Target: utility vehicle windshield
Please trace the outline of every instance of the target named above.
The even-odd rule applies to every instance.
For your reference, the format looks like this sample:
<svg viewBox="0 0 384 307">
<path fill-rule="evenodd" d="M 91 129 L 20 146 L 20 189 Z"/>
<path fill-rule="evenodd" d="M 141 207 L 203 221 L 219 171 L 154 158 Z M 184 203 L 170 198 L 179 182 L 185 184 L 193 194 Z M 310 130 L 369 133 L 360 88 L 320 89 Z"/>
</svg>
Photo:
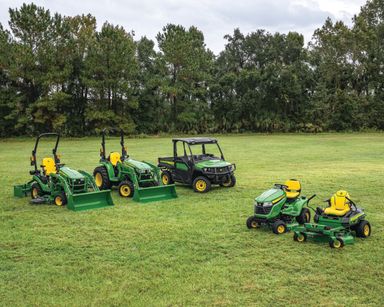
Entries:
<svg viewBox="0 0 384 307">
<path fill-rule="evenodd" d="M 189 145 L 193 156 L 194 160 L 212 160 L 223 159 L 223 157 L 222 152 L 218 144 L 214 144 L 194 144 Z"/>
</svg>

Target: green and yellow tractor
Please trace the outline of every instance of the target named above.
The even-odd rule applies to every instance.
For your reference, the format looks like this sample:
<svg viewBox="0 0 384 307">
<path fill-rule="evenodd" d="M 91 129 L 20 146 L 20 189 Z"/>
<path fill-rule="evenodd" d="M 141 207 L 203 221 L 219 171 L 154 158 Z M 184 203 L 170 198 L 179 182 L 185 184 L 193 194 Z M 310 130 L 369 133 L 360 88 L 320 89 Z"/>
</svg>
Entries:
<svg viewBox="0 0 384 307">
<path fill-rule="evenodd" d="M 44 203 L 54 204 L 58 206 L 65 206 L 71 210 L 78 211 L 113 206 L 110 190 L 100 191 L 90 174 L 80 170 L 77 171 L 70 168 L 61 163 L 57 150 L 60 138 L 60 135 L 56 133 L 45 133 L 38 136 L 30 159 L 31 165 L 35 167 L 30 173 L 33 177 L 28 183 L 14 186 L 14 195 L 17 197 L 23 197 L 30 194 L 32 198 L 31 203 L 35 204 Z M 52 151 L 54 157 L 43 157 L 40 171 L 37 166 L 37 159 L 36 155 L 40 139 L 49 136 L 56 137 L 55 145 Z"/>
<path fill-rule="evenodd" d="M 161 181 L 161 172 L 158 167 L 148 162 L 143 162 L 132 159 L 128 154 L 124 142 L 124 133 L 120 130 L 120 136 L 121 154 L 118 152 L 111 152 L 107 157 L 105 145 L 106 128 L 102 133 L 102 139 L 100 153 L 100 160 L 99 165 L 95 168 L 93 174 L 97 185 L 101 190 L 109 189 L 116 185 L 121 197 L 133 197 L 133 200 L 145 203 L 145 202 L 158 201 L 172 199 L 177 197 L 175 185 L 164 185 Z"/>
</svg>

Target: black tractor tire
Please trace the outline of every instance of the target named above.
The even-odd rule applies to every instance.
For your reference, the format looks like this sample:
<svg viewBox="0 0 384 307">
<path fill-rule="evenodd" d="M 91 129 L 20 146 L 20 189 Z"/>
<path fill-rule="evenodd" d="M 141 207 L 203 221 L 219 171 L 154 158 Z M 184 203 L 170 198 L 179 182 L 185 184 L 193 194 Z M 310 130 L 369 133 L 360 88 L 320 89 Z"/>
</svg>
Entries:
<svg viewBox="0 0 384 307">
<path fill-rule="evenodd" d="M 261 224 L 258 222 L 257 222 L 255 217 L 253 216 L 252 216 L 247 219 L 246 224 L 248 229 L 254 229 L 259 228 Z"/>
<path fill-rule="evenodd" d="M 63 192 L 59 194 L 54 197 L 54 203 L 55 205 L 61 207 L 59 206 L 63 206 L 67 204 L 67 198 L 65 193 Z"/>
<path fill-rule="evenodd" d="M 296 221 L 300 224 L 303 225 L 301 224 L 309 223 L 311 218 L 311 214 L 308 208 L 302 208 L 302 209 L 299 216 L 296 217 Z"/>
<path fill-rule="evenodd" d="M 122 181 L 118 186 L 119 195 L 123 197 L 133 197 L 134 193 L 134 185 L 131 181 L 125 180 L 127 181 Z"/>
<path fill-rule="evenodd" d="M 366 238 L 370 236 L 371 234 L 371 227 L 370 223 L 366 220 L 361 220 L 356 226 L 355 230 L 356 232 L 356 236 L 362 238 Z"/>
<path fill-rule="evenodd" d="M 314 222 L 317 223 L 319 222 L 319 215 L 316 213 L 314 217 Z"/>
<path fill-rule="evenodd" d="M 222 183 L 220 183 L 220 186 L 230 188 L 230 187 L 234 187 L 236 184 L 236 178 L 234 174 L 233 174 L 228 178 L 230 179 L 226 182 Z"/>
<path fill-rule="evenodd" d="M 42 196 L 43 194 L 42 188 L 40 186 L 37 182 L 34 182 L 31 186 L 31 197 L 32 199 L 36 199 Z"/>
<path fill-rule="evenodd" d="M 101 190 L 111 189 L 111 184 L 109 178 L 108 173 L 105 167 L 103 166 L 99 166 L 97 167 L 96 167 L 93 173 L 96 185 Z M 101 183 L 98 181 L 101 180 Z"/>
<path fill-rule="evenodd" d="M 173 181 L 172 176 L 170 172 L 168 171 L 163 171 L 161 175 L 161 180 L 163 185 L 173 184 L 174 183 L 174 179 Z"/>
<path fill-rule="evenodd" d="M 307 240 L 307 236 L 306 234 L 301 232 L 301 233 L 298 234 L 295 232 L 293 237 L 294 241 L 299 242 L 301 243 L 306 241 Z"/>
<path fill-rule="evenodd" d="M 276 220 L 272 225 L 273 234 L 274 233 L 280 235 L 278 234 L 282 234 L 285 233 L 287 230 L 286 224 L 285 222 L 281 220 Z"/>
<path fill-rule="evenodd" d="M 332 240 L 332 238 L 329 242 L 329 244 L 331 248 L 335 248 L 336 249 L 344 247 L 344 241 L 340 238 L 336 238 L 336 240 Z"/>
<path fill-rule="evenodd" d="M 205 177 L 201 176 L 197 176 L 193 181 L 193 187 L 194 191 L 200 193 L 204 193 L 208 192 L 211 188 L 211 183 L 209 179 Z"/>
</svg>

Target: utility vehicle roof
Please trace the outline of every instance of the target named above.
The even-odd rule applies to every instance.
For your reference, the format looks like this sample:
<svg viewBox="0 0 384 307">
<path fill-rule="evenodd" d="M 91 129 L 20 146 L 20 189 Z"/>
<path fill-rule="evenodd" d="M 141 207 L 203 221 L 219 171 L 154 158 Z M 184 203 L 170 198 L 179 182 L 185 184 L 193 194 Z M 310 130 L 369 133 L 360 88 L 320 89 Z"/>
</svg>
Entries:
<svg viewBox="0 0 384 307">
<path fill-rule="evenodd" d="M 194 137 L 192 138 L 175 138 L 174 137 L 173 142 L 182 141 L 180 142 L 185 142 L 189 144 L 213 144 L 217 143 L 217 139 L 216 138 L 206 137 Z"/>
</svg>

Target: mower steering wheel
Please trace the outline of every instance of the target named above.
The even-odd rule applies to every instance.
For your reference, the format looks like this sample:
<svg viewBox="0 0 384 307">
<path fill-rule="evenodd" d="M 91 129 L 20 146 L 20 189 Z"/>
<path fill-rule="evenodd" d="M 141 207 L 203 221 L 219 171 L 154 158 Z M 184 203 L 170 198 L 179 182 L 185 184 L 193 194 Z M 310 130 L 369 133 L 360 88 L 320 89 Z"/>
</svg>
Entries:
<svg viewBox="0 0 384 307">
<path fill-rule="evenodd" d="M 274 186 L 277 188 L 282 189 L 286 189 L 289 187 L 287 185 L 275 183 Z"/>
</svg>

